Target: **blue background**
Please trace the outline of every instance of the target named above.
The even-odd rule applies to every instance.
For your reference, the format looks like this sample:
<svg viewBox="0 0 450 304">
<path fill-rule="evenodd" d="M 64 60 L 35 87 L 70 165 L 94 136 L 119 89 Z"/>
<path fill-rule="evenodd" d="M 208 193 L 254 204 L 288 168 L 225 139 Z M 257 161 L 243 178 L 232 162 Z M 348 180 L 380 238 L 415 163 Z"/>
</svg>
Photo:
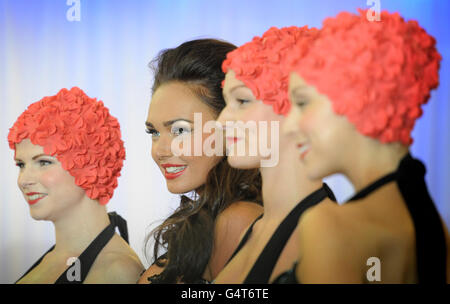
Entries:
<svg viewBox="0 0 450 304">
<path fill-rule="evenodd" d="M 28 213 L 28 208 L 16 184 L 17 172 L 13 160 L 13 153 L 8 147 L 6 139 L 8 130 L 21 112 L 31 103 L 47 95 L 53 95 L 63 87 L 79 86 L 90 96 L 103 100 L 120 122 L 127 151 L 127 159 L 115 194 L 108 206 L 128 218 L 131 244 L 146 265 L 143 255 L 143 240 L 149 226 L 167 215 L 177 205 L 177 199 L 166 191 L 165 182 L 150 156 L 150 141 L 144 132 L 144 123 L 150 98 L 151 74 L 146 64 L 162 49 L 174 47 L 187 40 L 209 37 L 224 39 L 239 45 L 262 33 L 272 26 L 308 25 L 320 27 L 323 19 L 344 10 L 355 12 L 357 7 L 368 8 L 365 0 L 348 0 L 344 1 L 326 0 L 309 1 L 293 0 L 266 1 L 258 0 L 229 0 L 225 1 L 203 0 L 176 1 L 98 0 L 80 0 L 80 21 L 69 22 L 65 16 L 70 7 L 65 0 L 26 1 L 21 0 L 0 0 L 0 243 L 0 283 L 14 282 L 54 241 L 51 223 L 33 221 Z M 450 1 L 412 0 L 397 1 L 380 0 L 381 9 L 399 12 L 406 19 L 414 19 L 437 39 L 439 50 L 443 57 L 440 73 L 441 86 L 432 94 L 429 104 L 424 106 L 424 114 L 417 122 L 413 133 L 414 143 L 412 147 L 413 154 L 424 162 L 428 169 L 426 179 L 432 196 L 446 223 L 450 225 L 450 125 L 449 84 Z"/>
</svg>

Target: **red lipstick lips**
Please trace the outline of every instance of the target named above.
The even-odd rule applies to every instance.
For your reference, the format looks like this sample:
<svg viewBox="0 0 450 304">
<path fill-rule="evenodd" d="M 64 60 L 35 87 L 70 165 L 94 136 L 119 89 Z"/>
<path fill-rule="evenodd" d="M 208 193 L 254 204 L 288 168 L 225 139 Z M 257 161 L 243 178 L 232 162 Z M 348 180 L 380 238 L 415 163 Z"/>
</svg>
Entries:
<svg viewBox="0 0 450 304">
<path fill-rule="evenodd" d="M 308 152 L 309 152 L 309 147 L 305 146 L 305 144 L 298 144 L 297 147 L 300 151 L 300 159 L 302 159 L 303 160 Z"/>
<path fill-rule="evenodd" d="M 240 138 L 234 137 L 226 137 L 227 141 L 231 143 L 231 144 L 236 143 L 239 139 L 240 141 Z"/>
<path fill-rule="evenodd" d="M 33 205 L 37 203 L 40 200 L 46 196 L 45 194 L 41 193 L 33 192 L 26 193 L 27 196 L 40 195 L 38 194 L 44 195 L 33 200 L 28 199 L 27 202 L 30 204 L 28 205 Z"/>
<path fill-rule="evenodd" d="M 161 164 L 161 166 L 165 169 L 164 171 L 164 175 L 166 179 L 174 179 L 178 177 L 184 173 L 187 167 L 186 165 L 172 164 Z M 172 167 L 172 168 L 177 167 L 186 167 L 180 171 L 174 172 L 169 172 L 168 173 L 167 168 Z"/>
</svg>

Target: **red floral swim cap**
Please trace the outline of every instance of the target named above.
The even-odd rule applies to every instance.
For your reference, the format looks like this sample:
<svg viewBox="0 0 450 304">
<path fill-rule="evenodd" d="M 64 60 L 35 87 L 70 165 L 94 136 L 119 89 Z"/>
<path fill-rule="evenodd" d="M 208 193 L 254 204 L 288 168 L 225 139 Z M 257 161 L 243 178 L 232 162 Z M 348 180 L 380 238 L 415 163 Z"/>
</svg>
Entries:
<svg viewBox="0 0 450 304">
<path fill-rule="evenodd" d="M 286 63 L 292 60 L 291 51 L 295 46 L 297 50 L 306 48 L 318 32 L 318 30 L 314 28 L 292 26 L 279 29 L 275 27 L 270 28 L 261 37 L 255 36 L 253 40 L 228 53 L 226 59 L 222 65 L 222 69 L 225 73 L 230 69 L 234 71 L 236 78 L 243 82 L 247 87 L 251 89 L 256 98 L 264 103 L 272 106 L 275 113 L 285 115 L 289 112 L 291 104 L 288 97 L 288 84 L 290 70 L 285 67 L 293 65 Z"/>
<path fill-rule="evenodd" d="M 305 57 L 298 56 L 298 60 L 292 67 L 307 83 L 314 86 L 322 93 L 326 94 L 332 102 L 334 111 L 338 114 L 343 115 L 364 135 L 379 139 L 383 143 L 398 142 L 408 146 L 413 141 L 410 135 L 416 119 L 422 115 L 421 105 L 428 101 L 431 89 L 438 87 L 439 78 L 438 73 L 441 57 L 435 48 L 436 40 L 431 36 L 413 20 L 407 22 L 397 13 L 381 12 L 381 22 L 369 22 L 366 17 L 367 11 L 359 10 L 359 15 L 343 12 L 332 18 L 326 19 L 318 37 Z"/>
<path fill-rule="evenodd" d="M 45 153 L 56 157 L 61 163 L 62 167 L 75 177 L 75 183 L 85 190 L 87 196 L 92 199 L 98 200 L 101 205 L 107 204 L 113 194 L 125 157 L 124 143 L 121 139 L 120 127 L 117 119 L 109 114 L 109 110 L 105 107 L 102 101 L 98 101 L 94 98 L 89 98 L 80 88 L 74 87 L 70 90 L 62 89 L 54 96 L 46 97 L 30 105 L 19 117 L 8 134 L 8 140 L 10 148 L 15 150 L 15 145 L 27 137 L 33 144 L 42 146 Z"/>
</svg>

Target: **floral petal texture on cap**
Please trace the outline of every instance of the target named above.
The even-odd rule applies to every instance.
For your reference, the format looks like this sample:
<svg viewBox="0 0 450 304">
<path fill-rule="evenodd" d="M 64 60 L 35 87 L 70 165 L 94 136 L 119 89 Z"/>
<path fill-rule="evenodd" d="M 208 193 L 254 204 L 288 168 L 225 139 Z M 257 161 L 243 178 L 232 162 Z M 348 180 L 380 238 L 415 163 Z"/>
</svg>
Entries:
<svg viewBox="0 0 450 304">
<path fill-rule="evenodd" d="M 256 98 L 264 103 L 272 106 L 275 113 L 285 115 L 289 112 L 291 104 L 288 97 L 289 69 L 292 65 L 291 61 L 297 57 L 290 54 L 293 48 L 300 52 L 304 52 L 317 34 L 318 30 L 314 28 L 290 26 L 279 29 L 273 26 L 260 37 L 256 36 L 249 42 L 234 50 L 227 54 L 227 59 L 222 63 L 222 68 L 225 73 L 230 69 L 234 71 L 236 78 L 243 82 L 247 87 L 251 89 Z"/>
<path fill-rule="evenodd" d="M 29 106 L 19 117 L 10 130 L 8 136 L 9 147 L 15 150 L 15 145 L 27 137 L 33 144 L 42 146 L 45 153 L 56 157 L 61 163 L 62 167 L 75 177 L 75 183 L 85 190 L 88 197 L 95 200 L 104 205 L 110 200 L 117 185 L 117 181 L 125 159 L 125 152 L 124 143 L 121 139 L 120 126 L 116 118 L 112 116 L 102 102 L 87 96 L 78 86 L 68 90 L 63 88 L 54 96 L 45 97 Z"/>
<path fill-rule="evenodd" d="M 367 10 L 359 10 L 359 14 L 343 12 L 334 17 L 324 20 L 322 29 L 306 56 L 298 55 L 298 60 L 293 61 L 292 70 L 298 73 L 309 85 L 313 85 L 322 93 L 328 96 L 336 113 L 347 117 L 350 122 L 355 125 L 358 131 L 364 135 L 377 139 L 384 143 L 393 142 L 400 142 L 405 145 L 409 145 L 413 142 L 411 134 L 415 121 L 422 113 L 421 105 L 428 101 L 431 90 L 437 87 L 439 82 L 438 72 L 440 64 L 441 56 L 436 49 L 436 40 L 413 20 L 407 22 L 397 13 L 381 12 L 379 22 L 366 20 Z"/>
</svg>

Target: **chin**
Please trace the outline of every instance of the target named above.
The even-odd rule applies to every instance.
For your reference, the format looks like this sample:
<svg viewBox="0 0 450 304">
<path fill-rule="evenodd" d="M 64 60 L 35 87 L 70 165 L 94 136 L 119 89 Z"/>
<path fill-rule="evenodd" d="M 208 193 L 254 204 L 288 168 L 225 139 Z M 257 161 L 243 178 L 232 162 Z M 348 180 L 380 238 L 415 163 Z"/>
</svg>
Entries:
<svg viewBox="0 0 450 304">
<path fill-rule="evenodd" d="M 327 175 L 322 176 L 321 174 L 312 173 L 308 173 L 307 176 L 310 181 L 316 181 L 321 180 L 325 177 L 329 175 Z"/>
<path fill-rule="evenodd" d="M 50 220 L 48 212 L 43 208 L 31 208 L 30 213 L 31 217 L 35 220 L 40 221 L 45 221 Z"/>
<path fill-rule="evenodd" d="M 184 189 L 185 191 L 184 187 L 180 187 L 175 185 L 171 185 L 167 184 L 167 188 L 170 193 L 175 194 L 181 194 L 185 192 Z"/>
<path fill-rule="evenodd" d="M 305 169 L 307 174 L 308 179 L 312 181 L 317 181 L 321 180 L 326 177 L 334 174 L 339 172 L 336 172 L 332 170 L 328 170 L 328 168 L 318 167 L 313 168 L 312 166 L 308 166 L 306 163 Z"/>
<path fill-rule="evenodd" d="M 202 183 L 196 184 L 198 183 L 191 183 L 187 184 L 180 181 L 180 182 L 171 181 L 167 181 L 167 188 L 170 193 L 175 194 L 184 194 L 192 191 L 196 189 L 201 186 L 204 182 Z"/>
<path fill-rule="evenodd" d="M 179 189 L 175 187 L 168 187 L 168 191 L 173 194 L 183 194 L 187 192 L 189 192 L 189 190 L 185 189 Z"/>
</svg>

